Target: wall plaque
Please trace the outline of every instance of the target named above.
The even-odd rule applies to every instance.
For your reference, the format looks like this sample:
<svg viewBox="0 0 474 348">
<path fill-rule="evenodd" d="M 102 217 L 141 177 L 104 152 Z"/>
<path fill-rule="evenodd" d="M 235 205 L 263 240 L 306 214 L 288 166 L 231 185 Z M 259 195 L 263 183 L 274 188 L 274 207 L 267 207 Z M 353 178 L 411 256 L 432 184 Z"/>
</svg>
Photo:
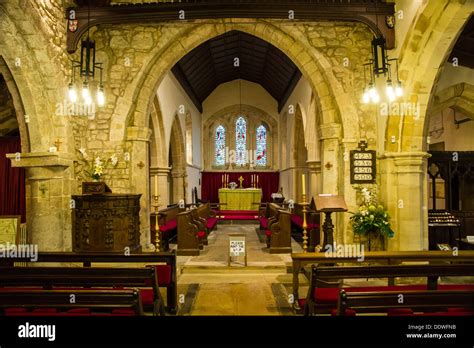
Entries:
<svg viewBox="0 0 474 348">
<path fill-rule="evenodd" d="M 372 150 L 367 150 L 367 143 L 365 140 L 361 140 L 358 145 L 358 149 L 350 151 L 350 164 L 351 180 L 351 184 L 370 184 L 375 183 L 376 175 L 376 151 Z"/>
</svg>

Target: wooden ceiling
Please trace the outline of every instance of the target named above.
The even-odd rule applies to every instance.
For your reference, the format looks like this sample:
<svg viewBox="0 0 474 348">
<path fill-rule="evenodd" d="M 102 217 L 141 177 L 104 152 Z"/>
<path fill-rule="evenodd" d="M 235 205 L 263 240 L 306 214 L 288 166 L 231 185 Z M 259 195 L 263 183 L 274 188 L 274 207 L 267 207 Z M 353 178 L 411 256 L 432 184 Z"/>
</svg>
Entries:
<svg viewBox="0 0 474 348">
<path fill-rule="evenodd" d="M 454 57 L 457 57 L 459 65 L 465 66 L 470 68 L 474 68 L 474 16 L 471 16 L 468 22 L 465 26 L 457 41 L 449 58 L 449 62 L 452 62 Z"/>
<path fill-rule="evenodd" d="M 267 90 L 270 95 L 277 100 L 280 111 L 302 75 L 294 63 L 281 51 L 269 43 L 252 35 L 237 31 L 231 31 L 206 42 L 197 47 L 181 59 L 172 69 L 175 76 L 193 101 L 197 108 L 202 112 L 202 103 L 216 87 L 223 83 L 239 79 L 246 80 L 257 83 Z M 239 58 L 239 67 L 234 66 L 235 58 Z"/>
</svg>

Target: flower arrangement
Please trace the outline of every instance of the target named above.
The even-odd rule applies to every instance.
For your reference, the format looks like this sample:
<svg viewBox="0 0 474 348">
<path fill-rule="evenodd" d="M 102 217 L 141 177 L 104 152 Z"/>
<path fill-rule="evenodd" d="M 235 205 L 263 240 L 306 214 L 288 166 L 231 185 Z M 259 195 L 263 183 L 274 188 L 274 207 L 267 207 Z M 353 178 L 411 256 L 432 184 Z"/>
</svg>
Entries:
<svg viewBox="0 0 474 348">
<path fill-rule="evenodd" d="M 118 157 L 114 154 L 107 158 L 104 158 L 99 155 L 92 156 L 93 160 L 91 161 L 89 160 L 89 156 L 86 152 L 82 147 L 79 151 L 81 152 L 82 156 L 88 167 L 89 168 L 83 171 L 91 178 L 95 181 L 99 181 L 105 170 L 111 165 L 114 167 L 118 164 Z"/>
<path fill-rule="evenodd" d="M 390 216 L 382 204 L 378 204 L 375 193 L 366 188 L 362 188 L 361 193 L 362 199 L 362 203 L 357 212 L 353 213 L 350 219 L 354 233 L 361 235 L 368 235 L 378 233 L 383 236 L 390 238 L 394 237 L 394 232 L 391 228 L 390 223 Z"/>
</svg>

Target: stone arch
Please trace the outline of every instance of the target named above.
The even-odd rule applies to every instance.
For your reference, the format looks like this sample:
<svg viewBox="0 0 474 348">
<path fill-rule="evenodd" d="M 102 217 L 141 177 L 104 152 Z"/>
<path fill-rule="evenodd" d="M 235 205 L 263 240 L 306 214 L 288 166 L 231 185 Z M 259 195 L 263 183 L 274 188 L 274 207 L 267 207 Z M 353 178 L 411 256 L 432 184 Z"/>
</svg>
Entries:
<svg viewBox="0 0 474 348">
<path fill-rule="evenodd" d="M 173 121 L 171 129 L 169 149 L 171 167 L 172 203 L 175 203 L 182 199 L 186 200 L 185 195 L 184 188 L 186 184 L 186 163 L 184 141 L 184 136 L 178 115 L 176 114 Z"/>
<path fill-rule="evenodd" d="M 0 55 L 5 64 L 0 64 L 8 67 L 12 78 L 14 80 L 23 105 L 22 119 L 18 124 L 27 123 L 29 136 L 29 150 L 33 152 L 46 152 L 59 134 L 55 134 L 54 120 L 52 116 L 55 112 L 55 105 L 64 99 L 64 95 L 61 95 L 62 88 L 51 88 L 51 86 L 66 86 L 65 79 L 57 64 L 51 64 L 47 48 L 49 43 L 36 26 L 33 21 L 19 21 L 9 16 L 18 11 L 20 16 L 25 17 L 23 10 L 10 8 L 9 4 L 0 6 L 0 15 L 2 19 L 0 23 L 0 29 L 5 39 L 0 41 Z M 61 131 L 62 146 L 70 152 L 74 152 L 74 144 L 71 127 L 67 126 L 65 134 Z M 28 115 L 28 122 L 25 121 L 24 115 Z M 20 33 L 29 33 L 26 36 Z"/>
<path fill-rule="evenodd" d="M 165 140 L 165 132 L 162 114 L 159 104 L 158 97 L 155 98 L 153 102 L 153 107 L 152 111 L 150 115 L 151 127 L 153 131 L 151 139 L 150 157 L 151 157 L 150 163 L 151 167 L 155 167 L 162 168 L 167 167 L 167 148 Z"/>
<path fill-rule="evenodd" d="M 198 24 L 181 33 L 174 38 L 168 46 L 163 49 L 157 48 L 153 53 L 153 57 L 149 62 L 143 73 L 138 86 L 129 86 L 123 97 L 119 99 L 116 109 L 122 111 L 114 115 L 111 129 L 117 130 L 130 123 L 136 126 L 146 126 L 153 95 L 167 71 L 187 53 L 200 44 L 214 37 L 232 30 L 238 30 L 258 37 L 272 44 L 289 56 L 302 72 L 317 95 L 318 108 L 321 112 L 321 123 L 333 123 L 346 124 L 349 117 L 357 114 L 355 107 L 348 93 L 344 92 L 342 85 L 336 78 L 332 71 L 329 59 L 316 49 L 304 43 L 297 35 L 293 36 L 283 31 L 267 21 L 259 20 L 257 24 L 236 23 L 229 19 L 211 21 L 215 23 Z M 120 140 L 122 136 L 118 131 L 111 133 L 111 140 Z M 353 136 L 357 130 L 352 127 L 347 129 L 349 136 Z M 123 113 L 124 109 L 129 112 Z"/>
<path fill-rule="evenodd" d="M 387 140 L 390 134 L 399 134 L 399 142 L 395 145 L 387 141 L 385 148 L 388 152 L 406 151 L 411 152 L 422 152 L 427 150 L 426 135 L 428 124 L 427 111 L 433 99 L 433 93 L 442 68 L 464 26 L 474 10 L 474 4 L 463 3 L 446 0 L 442 0 L 434 2 L 429 2 L 421 8 L 400 50 L 402 54 L 400 58 L 399 69 L 400 76 L 406 88 L 405 95 L 405 102 L 415 103 L 419 106 L 418 115 L 410 114 L 397 117 L 389 117 L 386 135 Z"/>
<path fill-rule="evenodd" d="M 0 56 L 0 73 L 3 76 L 9 92 L 11 96 L 18 124 L 21 142 L 21 146 L 22 152 L 26 153 L 30 151 L 30 145 L 29 132 L 25 118 L 25 111 L 24 107 L 17 84 L 16 84 L 11 72 L 2 56 Z"/>
</svg>

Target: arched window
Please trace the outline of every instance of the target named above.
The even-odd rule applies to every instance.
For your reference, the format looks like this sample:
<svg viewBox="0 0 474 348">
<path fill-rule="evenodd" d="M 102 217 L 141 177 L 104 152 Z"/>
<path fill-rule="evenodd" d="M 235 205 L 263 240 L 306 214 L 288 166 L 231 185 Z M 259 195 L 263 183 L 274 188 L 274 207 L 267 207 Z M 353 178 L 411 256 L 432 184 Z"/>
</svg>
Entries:
<svg viewBox="0 0 474 348">
<path fill-rule="evenodd" d="M 193 163 L 193 150 L 192 129 L 192 117 L 189 113 L 188 115 L 187 113 L 185 121 L 186 129 L 186 135 L 185 133 L 186 139 L 186 159 L 188 164 L 192 165 Z"/>
<path fill-rule="evenodd" d="M 256 165 L 259 166 L 266 166 L 267 164 L 267 130 L 264 125 L 260 125 L 256 130 Z"/>
<path fill-rule="evenodd" d="M 215 165 L 225 165 L 226 136 L 226 132 L 225 128 L 221 125 L 220 125 L 216 128 L 215 133 Z"/>
<path fill-rule="evenodd" d="M 247 128 L 245 119 L 243 117 L 239 117 L 236 122 L 235 130 L 236 142 L 236 146 L 235 150 L 236 154 L 236 165 L 245 165 L 247 162 L 247 151 L 246 146 L 247 132 L 246 128 Z"/>
</svg>

